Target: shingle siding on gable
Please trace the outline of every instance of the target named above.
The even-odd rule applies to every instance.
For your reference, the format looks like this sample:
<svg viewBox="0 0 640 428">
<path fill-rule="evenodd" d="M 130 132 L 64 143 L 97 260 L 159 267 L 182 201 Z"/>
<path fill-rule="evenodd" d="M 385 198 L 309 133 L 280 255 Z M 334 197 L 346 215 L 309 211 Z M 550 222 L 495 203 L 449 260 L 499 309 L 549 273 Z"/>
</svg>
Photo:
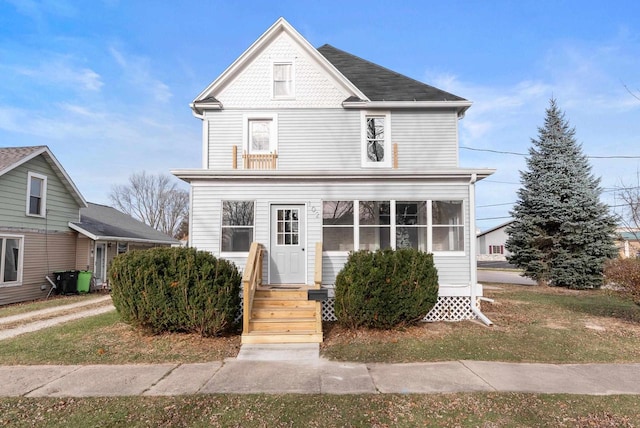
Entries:
<svg viewBox="0 0 640 428">
<path fill-rule="evenodd" d="M 252 62 L 234 81 L 231 85 L 223 89 L 216 97 L 226 109 L 249 108 L 262 109 L 285 108 L 316 108 L 339 107 L 343 101 L 350 95 L 333 83 L 323 71 L 304 53 L 297 49 L 289 36 L 283 33 Z M 295 69 L 294 74 L 295 100 L 272 100 L 272 61 L 293 60 Z"/>
<path fill-rule="evenodd" d="M 78 220 L 80 207 L 46 161 L 40 155 L 33 159 L 0 176 L 0 198 L 3 202 L 0 206 L 0 228 L 9 226 L 15 228 L 36 229 L 54 231 L 69 231 L 68 222 Z M 47 189 L 46 200 L 47 218 L 35 217 L 25 215 L 28 172 L 35 172 L 47 176 Z"/>
</svg>

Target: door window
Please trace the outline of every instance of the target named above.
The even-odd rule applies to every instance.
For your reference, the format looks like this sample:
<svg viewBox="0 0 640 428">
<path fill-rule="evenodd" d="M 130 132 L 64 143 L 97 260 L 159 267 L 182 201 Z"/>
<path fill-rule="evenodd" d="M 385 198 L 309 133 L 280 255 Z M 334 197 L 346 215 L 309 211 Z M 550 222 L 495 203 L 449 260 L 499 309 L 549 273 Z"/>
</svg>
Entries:
<svg viewBox="0 0 640 428">
<path fill-rule="evenodd" d="M 287 208 L 288 209 L 277 209 L 277 245 L 299 245 L 299 210 Z"/>
</svg>

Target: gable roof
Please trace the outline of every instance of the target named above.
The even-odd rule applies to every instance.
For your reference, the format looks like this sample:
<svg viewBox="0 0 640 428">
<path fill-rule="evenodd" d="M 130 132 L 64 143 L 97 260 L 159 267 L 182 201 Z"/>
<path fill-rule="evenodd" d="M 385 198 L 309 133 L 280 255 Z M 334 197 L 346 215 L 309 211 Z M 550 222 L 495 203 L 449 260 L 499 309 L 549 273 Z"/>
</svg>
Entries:
<svg viewBox="0 0 640 428">
<path fill-rule="evenodd" d="M 87 207 L 80 210 L 80 222 L 70 222 L 69 227 L 94 240 L 105 240 L 170 244 L 179 244 L 179 241 L 139 221 L 128 215 L 108 206 L 92 203 L 88 203 Z"/>
<path fill-rule="evenodd" d="M 511 219 L 511 220 L 501 224 L 489 229 L 477 234 L 477 237 L 480 237 L 500 229 L 505 228 L 513 223 L 514 223 L 515 220 Z"/>
<path fill-rule="evenodd" d="M 221 104 L 215 97 L 226 85 L 235 79 L 245 66 L 255 59 L 266 47 L 282 33 L 286 33 L 296 41 L 299 47 L 334 79 L 347 92 L 358 99 L 366 99 L 365 95 L 345 77 L 284 19 L 281 17 L 266 31 L 239 57 L 217 78 L 203 91 L 200 93 L 190 105 L 192 109 L 196 114 L 201 113 L 200 107 L 217 108 L 222 108 Z"/>
<path fill-rule="evenodd" d="M 317 50 L 329 61 L 348 79 L 366 95 L 371 101 L 468 101 L 463 98 L 418 81 L 334 47 L 326 43 Z"/>
<path fill-rule="evenodd" d="M 472 105 L 470 101 L 403 75 L 326 44 L 316 49 L 305 39 L 283 18 L 280 18 L 212 83 L 196 97 L 190 105 L 195 114 L 201 114 L 204 109 L 223 109 L 222 103 L 214 97 L 239 75 L 246 65 L 252 61 L 279 35 L 284 32 L 293 38 L 301 49 L 310 57 L 349 94 L 343 103 L 344 108 L 455 108 L 460 116 Z"/>
<path fill-rule="evenodd" d="M 23 147 L 0 147 L 0 177 L 36 157 L 42 155 L 54 171 L 56 175 L 61 181 L 65 187 L 76 201 L 82 207 L 86 207 L 87 203 L 74 183 L 56 158 L 47 146 L 27 146 Z"/>
</svg>

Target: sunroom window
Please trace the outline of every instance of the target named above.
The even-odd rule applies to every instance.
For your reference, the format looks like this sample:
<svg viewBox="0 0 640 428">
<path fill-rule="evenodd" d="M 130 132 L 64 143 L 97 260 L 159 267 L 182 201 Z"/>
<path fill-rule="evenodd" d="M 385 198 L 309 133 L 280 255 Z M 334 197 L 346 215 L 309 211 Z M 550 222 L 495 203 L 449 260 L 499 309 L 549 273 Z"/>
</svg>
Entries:
<svg viewBox="0 0 640 428">
<path fill-rule="evenodd" d="M 326 251 L 352 251 L 354 248 L 354 220 L 353 201 L 325 201 L 323 204 L 323 249 Z"/>
<path fill-rule="evenodd" d="M 463 207 L 462 201 L 432 201 L 432 241 L 433 251 L 464 251 L 464 230 Z"/>
<path fill-rule="evenodd" d="M 395 220 L 396 228 L 396 249 L 408 248 L 412 248 L 427 252 L 428 233 L 427 212 L 426 201 L 411 201 L 407 202 L 399 201 L 396 204 Z"/>
<path fill-rule="evenodd" d="M 390 201 L 359 201 L 359 248 L 362 250 L 367 250 L 374 251 L 380 249 L 391 248 L 390 233 Z"/>
</svg>

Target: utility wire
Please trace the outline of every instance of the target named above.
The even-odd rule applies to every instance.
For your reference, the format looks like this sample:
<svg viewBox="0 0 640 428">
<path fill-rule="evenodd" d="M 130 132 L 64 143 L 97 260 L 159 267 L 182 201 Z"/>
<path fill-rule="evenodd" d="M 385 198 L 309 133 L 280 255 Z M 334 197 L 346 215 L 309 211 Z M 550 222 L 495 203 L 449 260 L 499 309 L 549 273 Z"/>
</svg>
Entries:
<svg viewBox="0 0 640 428">
<path fill-rule="evenodd" d="M 484 152 L 513 155 L 526 157 L 528 154 L 516 152 L 504 151 L 489 149 L 483 149 L 461 146 L 459 147 L 462 149 L 473 151 Z M 594 159 L 640 159 L 640 155 L 624 155 L 602 156 L 595 155 L 591 156 L 586 156 L 587 158 Z"/>
</svg>

